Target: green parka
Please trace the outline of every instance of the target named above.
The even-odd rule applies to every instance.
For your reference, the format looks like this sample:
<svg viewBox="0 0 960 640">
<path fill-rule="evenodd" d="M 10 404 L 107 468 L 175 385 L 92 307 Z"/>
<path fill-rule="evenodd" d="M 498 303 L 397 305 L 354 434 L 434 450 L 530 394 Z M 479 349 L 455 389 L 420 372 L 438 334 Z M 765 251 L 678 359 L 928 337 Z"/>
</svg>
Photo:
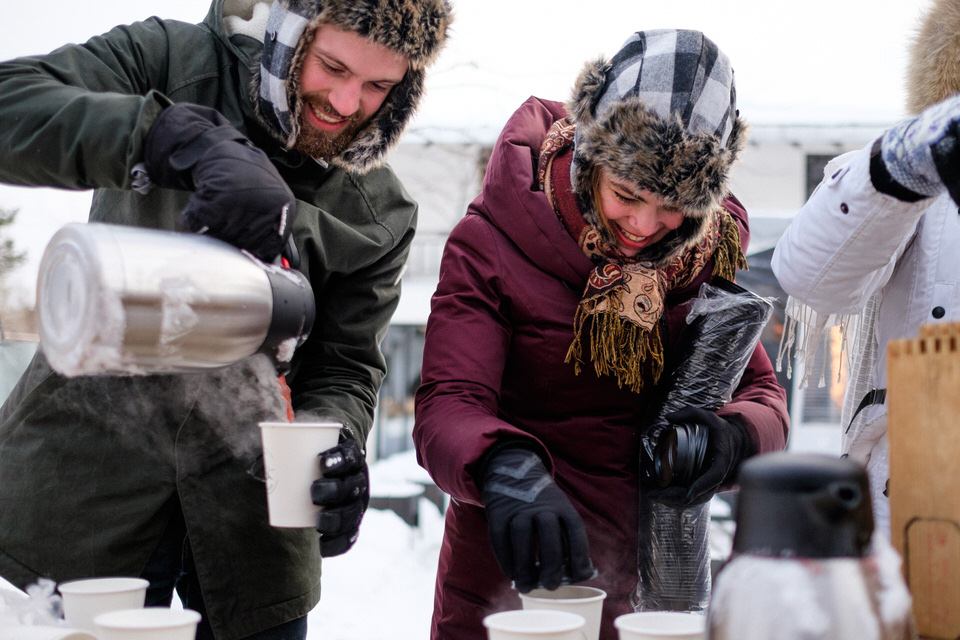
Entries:
<svg viewBox="0 0 960 640">
<path fill-rule="evenodd" d="M 257 421 L 286 415 L 274 368 L 262 355 L 214 372 L 182 375 L 61 377 L 38 354 L 0 411 L 0 575 L 22 588 L 44 575 L 58 581 L 89 576 L 138 575 L 151 555 L 177 502 L 184 515 L 210 621 L 219 639 L 236 639 L 309 613 L 320 597 L 320 558 L 317 532 L 310 529 L 279 529 L 268 526 Z M 296 412 L 307 411 L 341 419 L 350 435 L 364 445 L 386 367 L 379 347 L 400 295 L 400 278 L 414 232 L 417 208 L 388 166 L 359 176 L 286 150 L 258 124 L 250 94 L 262 44 L 248 35 L 226 35 L 223 24 L 224 0 L 215 0 L 205 21 L 198 25 L 156 19 L 119 27 L 84 44 L 66 46 L 42 57 L 21 58 L 0 65 L 0 182 L 94 190 L 90 220 L 175 230 L 190 193 L 155 189 L 145 196 L 131 189 L 133 167 L 142 160 L 145 135 L 159 112 L 171 102 L 187 101 L 216 108 L 269 155 L 299 200 L 294 235 L 316 298 L 316 320 L 310 337 L 295 355 L 288 378 Z"/>
</svg>

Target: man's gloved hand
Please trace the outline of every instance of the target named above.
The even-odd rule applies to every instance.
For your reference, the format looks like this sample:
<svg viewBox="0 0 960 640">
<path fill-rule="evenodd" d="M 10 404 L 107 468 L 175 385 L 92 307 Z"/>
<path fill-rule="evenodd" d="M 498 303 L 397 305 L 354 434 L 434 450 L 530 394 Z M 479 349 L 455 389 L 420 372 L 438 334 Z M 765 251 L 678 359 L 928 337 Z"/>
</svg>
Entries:
<svg viewBox="0 0 960 640">
<path fill-rule="evenodd" d="M 520 592 L 525 593 L 537 587 L 554 589 L 564 583 L 591 579 L 596 573 L 589 556 L 588 542 L 583 521 L 561 489 L 556 485 L 539 455 L 530 449 L 508 446 L 494 453 L 488 461 L 479 481 L 492 546 L 498 563 Z"/>
<path fill-rule="evenodd" d="M 310 495 L 314 504 L 323 507 L 318 517 L 317 530 L 321 535 L 320 544 L 322 557 L 330 557 L 342 554 L 351 548 L 358 536 L 360 524 L 370 499 L 368 467 L 363 453 L 353 439 L 346 439 L 335 447 L 320 453 L 318 459 L 323 477 L 313 482 Z"/>
<path fill-rule="evenodd" d="M 291 231 L 297 204 L 294 195 L 264 152 L 255 146 L 214 109 L 187 103 L 177 103 L 163 110 L 149 130 L 146 138 L 144 163 L 152 183 L 159 187 L 195 191 L 183 213 L 189 230 L 208 234 L 249 252 L 270 263 L 282 252 Z"/>
<path fill-rule="evenodd" d="M 871 179 L 877 190 L 905 201 L 912 202 L 927 197 L 938 196 L 945 188 L 954 200 L 960 204 L 960 96 L 954 96 L 928 108 L 915 117 L 904 120 L 886 131 L 874 148 L 870 167 Z"/>
<path fill-rule="evenodd" d="M 712 498 L 726 482 L 732 481 L 741 461 L 753 454 L 755 445 L 746 429 L 738 423 L 725 420 L 713 412 L 695 407 L 688 407 L 666 416 L 667 420 L 673 424 L 698 424 L 707 427 L 708 437 L 702 472 L 687 486 L 670 486 L 648 490 L 647 497 L 651 500 L 677 508 L 683 508 L 704 503 Z"/>
</svg>

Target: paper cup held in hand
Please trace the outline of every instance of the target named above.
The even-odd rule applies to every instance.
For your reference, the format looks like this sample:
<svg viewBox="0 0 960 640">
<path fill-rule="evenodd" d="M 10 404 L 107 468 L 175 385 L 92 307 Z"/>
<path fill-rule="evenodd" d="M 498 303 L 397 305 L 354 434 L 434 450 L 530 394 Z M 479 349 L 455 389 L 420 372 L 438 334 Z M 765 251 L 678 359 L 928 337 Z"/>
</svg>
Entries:
<svg viewBox="0 0 960 640">
<path fill-rule="evenodd" d="M 62 597 L 64 617 L 69 626 L 96 634 L 94 619 L 99 614 L 122 609 L 135 609 L 144 607 L 146 592 L 149 582 L 143 578 L 123 577 L 100 577 L 62 582 L 57 588 Z"/>
<path fill-rule="evenodd" d="M 187 609 L 175 609 L 164 607 L 147 607 L 142 609 L 117 611 L 101 614 L 95 618 L 98 638 L 102 640 L 195 640 L 197 627 L 202 615 L 195 611 Z"/>
<path fill-rule="evenodd" d="M 603 603 L 607 593 L 602 590 L 592 587 L 576 585 L 565 585 L 555 589 L 535 589 L 527 593 L 520 593 L 523 609 L 538 609 L 564 611 L 580 615 L 585 619 L 584 634 L 586 640 L 599 640 Z"/>
<path fill-rule="evenodd" d="M 614 624 L 618 631 L 620 640 L 704 640 L 706 636 L 706 616 L 700 613 L 648 611 L 622 615 L 615 619 Z"/>
<path fill-rule="evenodd" d="M 313 504 L 311 497 L 311 484 L 321 476 L 318 454 L 337 445 L 342 425 L 335 421 L 317 422 L 259 422 L 262 438 L 269 521 L 272 526 L 286 528 L 316 527 L 320 507 Z"/>
<path fill-rule="evenodd" d="M 488 640 L 583 640 L 584 636 L 583 630 L 585 623 L 583 616 L 563 611 L 522 609 L 491 614 L 483 618 L 483 624 L 487 628 Z"/>
</svg>

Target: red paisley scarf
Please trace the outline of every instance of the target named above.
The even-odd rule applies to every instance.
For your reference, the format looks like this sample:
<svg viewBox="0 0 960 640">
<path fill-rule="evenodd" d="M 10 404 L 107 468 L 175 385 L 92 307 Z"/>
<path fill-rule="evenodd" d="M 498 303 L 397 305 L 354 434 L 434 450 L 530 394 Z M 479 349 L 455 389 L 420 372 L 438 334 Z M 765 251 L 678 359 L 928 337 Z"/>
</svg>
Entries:
<svg viewBox="0 0 960 640">
<path fill-rule="evenodd" d="M 603 240 L 599 232 L 584 221 L 570 183 L 571 146 L 575 127 L 566 119 L 553 124 L 542 146 L 538 169 L 539 182 L 564 226 L 596 266 L 589 277 L 574 320 L 575 335 L 566 357 L 579 375 L 583 365 L 583 335 L 588 320 L 590 358 L 598 375 L 615 375 L 620 386 L 626 385 L 635 393 L 643 387 L 644 373 L 647 366 L 654 382 L 658 381 L 663 369 L 664 361 L 659 325 L 668 291 L 689 285 L 714 257 L 713 275 L 732 280 L 737 269 L 745 269 L 747 265 L 740 246 L 739 230 L 731 215 L 722 208 L 714 214 L 711 227 L 704 239 L 665 265 L 631 259 Z"/>
</svg>

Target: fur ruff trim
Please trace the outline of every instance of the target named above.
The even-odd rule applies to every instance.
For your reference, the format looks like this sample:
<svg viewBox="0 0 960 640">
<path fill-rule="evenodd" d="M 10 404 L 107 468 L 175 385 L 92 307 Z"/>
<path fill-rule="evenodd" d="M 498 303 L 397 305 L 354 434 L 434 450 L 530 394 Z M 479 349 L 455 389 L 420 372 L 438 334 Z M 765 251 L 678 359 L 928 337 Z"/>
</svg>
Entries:
<svg viewBox="0 0 960 640">
<path fill-rule="evenodd" d="M 960 91 L 960 0 L 935 0 L 918 27 L 911 46 L 907 75 L 907 110 L 913 114 L 918 114 L 928 107 L 938 103 Z"/>
<path fill-rule="evenodd" d="M 591 166 L 604 167 L 620 178 L 662 196 L 666 205 L 683 210 L 685 218 L 681 227 L 654 247 L 651 254 L 643 257 L 657 264 L 666 264 L 702 240 L 710 225 L 712 213 L 719 209 L 727 193 L 727 177 L 745 143 L 747 126 L 739 117 L 735 118 L 726 146 L 722 146 L 718 137 L 705 133 L 689 133 L 678 115 L 673 119 L 665 119 L 646 109 L 642 101 L 635 96 L 626 97 L 609 109 L 598 119 L 594 117 L 593 108 L 604 88 L 609 62 L 602 58 L 586 64 L 576 82 L 571 97 L 566 106 L 580 132 L 580 139 L 575 152 L 574 190 L 585 219 L 610 241 L 609 232 L 599 221 L 591 196 Z"/>
</svg>

